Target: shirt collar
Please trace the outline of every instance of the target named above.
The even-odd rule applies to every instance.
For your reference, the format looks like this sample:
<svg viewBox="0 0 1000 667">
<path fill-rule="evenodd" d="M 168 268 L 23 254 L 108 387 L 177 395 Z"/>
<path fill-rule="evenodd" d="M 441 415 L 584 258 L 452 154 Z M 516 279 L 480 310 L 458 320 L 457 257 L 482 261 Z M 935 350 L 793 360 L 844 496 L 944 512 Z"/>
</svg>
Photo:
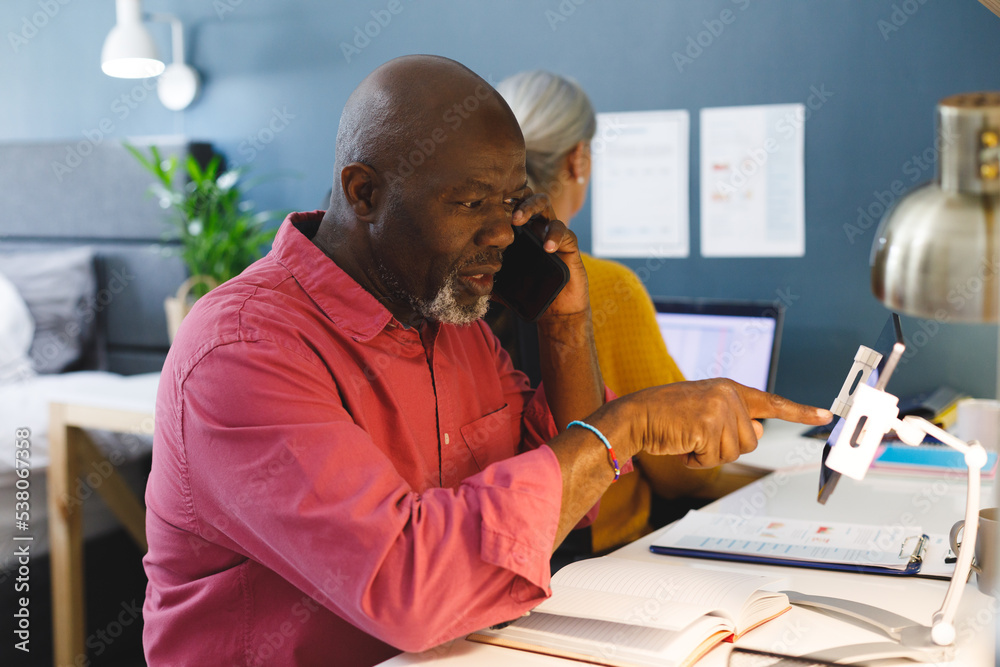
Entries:
<svg viewBox="0 0 1000 667">
<path fill-rule="evenodd" d="M 358 342 L 365 342 L 373 338 L 387 326 L 395 321 L 388 309 L 344 271 L 311 241 L 317 230 L 325 212 L 318 210 L 310 212 L 295 212 L 288 215 L 277 232 L 272 249 L 275 259 L 288 270 L 306 293 L 323 311 L 337 327 L 343 330 Z"/>
</svg>

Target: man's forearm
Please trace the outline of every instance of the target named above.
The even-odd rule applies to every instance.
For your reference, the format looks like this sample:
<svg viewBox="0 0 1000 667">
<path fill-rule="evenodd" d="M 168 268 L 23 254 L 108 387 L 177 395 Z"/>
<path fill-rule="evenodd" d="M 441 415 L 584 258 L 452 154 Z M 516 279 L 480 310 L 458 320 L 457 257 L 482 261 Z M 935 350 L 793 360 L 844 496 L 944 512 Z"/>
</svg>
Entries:
<svg viewBox="0 0 1000 667">
<path fill-rule="evenodd" d="M 540 368 L 547 399 L 557 427 L 561 432 L 572 420 L 583 419 L 603 405 L 605 392 L 602 378 L 598 363 L 589 309 L 578 314 L 554 316 L 538 323 Z"/>
<path fill-rule="evenodd" d="M 558 525 L 554 548 L 558 546 L 589 509 L 595 505 L 615 478 L 608 451 L 596 435 L 585 429 L 573 428 L 567 430 L 548 443 L 559 461 L 563 480 L 560 520 Z M 604 434 L 613 444 L 619 463 L 623 464 L 638 451 L 637 444 L 631 436 L 630 426 L 633 418 L 630 412 L 628 399 L 613 401 L 589 416 L 588 422 Z"/>
<path fill-rule="evenodd" d="M 557 428 L 562 432 L 570 421 L 587 419 L 604 404 L 605 389 L 597 358 L 589 309 L 581 313 L 547 318 L 538 325 L 541 374 L 547 400 Z M 579 433 L 563 433 L 550 444 L 559 460 L 563 476 L 563 488 L 560 520 L 554 547 L 558 546 L 580 519 L 598 500 L 612 479 L 606 451 L 594 435 L 582 429 L 571 429 Z"/>
</svg>

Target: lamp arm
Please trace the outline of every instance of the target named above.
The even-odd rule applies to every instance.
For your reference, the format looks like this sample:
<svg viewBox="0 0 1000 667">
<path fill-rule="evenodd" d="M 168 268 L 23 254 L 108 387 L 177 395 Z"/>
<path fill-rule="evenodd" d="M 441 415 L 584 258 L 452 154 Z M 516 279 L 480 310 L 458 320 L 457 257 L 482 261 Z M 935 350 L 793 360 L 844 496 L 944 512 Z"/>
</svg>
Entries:
<svg viewBox="0 0 1000 667">
<path fill-rule="evenodd" d="M 953 643 L 956 635 L 954 621 L 963 591 L 969 576 L 978 533 L 978 516 L 981 505 L 981 471 L 987 460 L 985 449 L 976 441 L 967 443 L 924 419 L 914 416 L 908 416 L 897 422 L 897 433 L 906 444 L 914 446 L 922 442 L 924 434 L 930 435 L 946 445 L 964 454 L 968 472 L 967 494 L 965 515 L 964 536 L 958 553 L 954 572 L 941 607 L 932 617 L 931 639 L 935 644 L 945 646 Z"/>
<path fill-rule="evenodd" d="M 152 13 L 147 15 L 148 19 L 152 21 L 169 23 L 171 27 L 171 34 L 173 63 L 180 64 L 186 64 L 185 57 L 185 50 L 183 29 L 183 25 L 179 18 L 171 14 L 161 13 Z"/>
</svg>

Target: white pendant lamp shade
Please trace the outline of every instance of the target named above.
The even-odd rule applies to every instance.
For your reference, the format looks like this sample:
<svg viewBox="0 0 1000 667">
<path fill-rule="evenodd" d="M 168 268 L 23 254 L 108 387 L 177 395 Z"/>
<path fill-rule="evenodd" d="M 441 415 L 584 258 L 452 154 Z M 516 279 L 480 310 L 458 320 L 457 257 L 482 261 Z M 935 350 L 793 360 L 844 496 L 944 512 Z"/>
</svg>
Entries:
<svg viewBox="0 0 1000 667">
<path fill-rule="evenodd" d="M 116 0 L 117 22 L 108 35 L 102 48 L 102 70 L 107 75 L 120 78 L 145 78 L 159 75 L 164 71 L 165 66 L 159 55 L 152 37 L 143 24 L 140 0 Z"/>
</svg>

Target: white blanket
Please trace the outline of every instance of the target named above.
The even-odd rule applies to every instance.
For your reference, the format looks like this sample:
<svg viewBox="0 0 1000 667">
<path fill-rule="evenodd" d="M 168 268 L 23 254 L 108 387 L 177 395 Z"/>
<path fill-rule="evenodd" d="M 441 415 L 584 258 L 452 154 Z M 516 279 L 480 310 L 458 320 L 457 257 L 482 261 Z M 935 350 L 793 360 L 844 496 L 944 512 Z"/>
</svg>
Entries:
<svg viewBox="0 0 1000 667">
<path fill-rule="evenodd" d="M 41 375 L 12 384 L 0 386 L 0 568 L 9 567 L 13 543 L 11 539 L 15 526 L 15 434 L 18 428 L 30 429 L 30 533 L 34 538 L 33 554 L 47 551 L 46 472 L 49 461 L 49 402 L 61 402 L 153 412 L 159 374 L 124 376 L 103 372 L 77 372 L 54 375 Z M 152 446 L 152 436 L 145 434 L 122 434 L 88 430 L 88 434 L 107 455 L 118 450 L 129 462 L 150 451 Z M 108 509 L 90 489 L 81 487 L 86 499 L 84 503 L 84 529 L 87 536 L 103 533 L 117 525 Z M 129 478 L 130 468 L 127 462 L 118 469 Z"/>
<path fill-rule="evenodd" d="M 158 373 L 129 376 L 123 376 L 111 373 L 87 371 L 54 375 L 43 375 L 0 387 L 0 483 L 12 475 L 14 464 L 14 438 L 16 429 L 25 428 L 30 430 L 31 471 L 43 470 L 48 464 L 49 402 L 63 402 L 152 412 L 155 405 L 155 395 L 159 378 Z M 126 447 L 125 452 L 131 458 L 140 453 L 123 441 L 137 438 L 102 438 L 98 445 L 116 448 Z M 146 452 L 151 445 L 146 437 L 147 444 L 142 448 Z"/>
</svg>

